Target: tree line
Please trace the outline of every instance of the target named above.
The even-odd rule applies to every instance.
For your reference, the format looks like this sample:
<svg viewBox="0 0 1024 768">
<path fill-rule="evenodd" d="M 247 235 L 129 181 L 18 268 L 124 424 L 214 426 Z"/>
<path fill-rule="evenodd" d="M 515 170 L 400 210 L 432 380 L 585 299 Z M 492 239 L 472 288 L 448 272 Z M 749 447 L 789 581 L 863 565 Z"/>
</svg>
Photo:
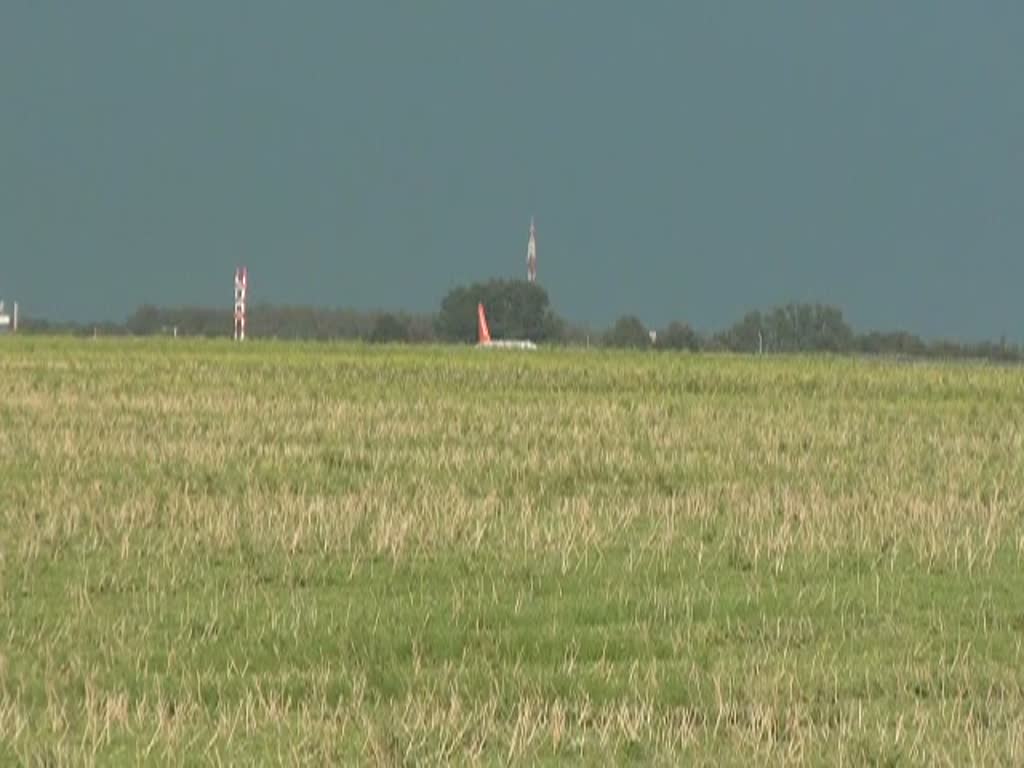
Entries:
<svg viewBox="0 0 1024 768">
<path fill-rule="evenodd" d="M 548 294 L 542 286 L 517 280 L 493 280 L 452 288 L 435 314 L 319 308 L 258 303 L 249 306 L 246 331 L 253 338 L 328 340 L 340 339 L 361 340 L 371 343 L 473 343 L 477 337 L 477 302 L 485 304 L 492 337 L 526 339 L 541 343 L 564 345 L 589 345 L 618 348 L 773 354 L 831 353 L 930 358 L 970 358 L 1024 363 L 1024 347 L 1004 341 L 972 343 L 927 340 L 903 331 L 856 333 L 846 321 L 840 309 L 826 304 L 791 303 L 763 311 L 752 311 L 728 328 L 714 333 L 701 333 L 680 320 L 661 328 L 649 328 L 635 315 L 622 316 L 609 328 L 597 331 L 569 323 L 552 309 Z M 81 335 L 194 336 L 214 338 L 232 335 L 232 308 L 142 306 L 136 309 L 123 323 L 84 324 L 51 322 L 26 316 L 21 326 L 26 333 L 68 333 Z"/>
</svg>

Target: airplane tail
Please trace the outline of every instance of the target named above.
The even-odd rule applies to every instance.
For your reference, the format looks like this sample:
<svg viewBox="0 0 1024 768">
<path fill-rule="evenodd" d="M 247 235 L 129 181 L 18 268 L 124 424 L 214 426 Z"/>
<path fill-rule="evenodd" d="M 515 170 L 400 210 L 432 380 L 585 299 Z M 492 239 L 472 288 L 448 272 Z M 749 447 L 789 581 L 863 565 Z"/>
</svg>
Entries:
<svg viewBox="0 0 1024 768">
<path fill-rule="evenodd" d="M 482 344 L 491 342 L 491 338 L 485 314 L 483 303 L 478 303 L 478 343 Z"/>
</svg>

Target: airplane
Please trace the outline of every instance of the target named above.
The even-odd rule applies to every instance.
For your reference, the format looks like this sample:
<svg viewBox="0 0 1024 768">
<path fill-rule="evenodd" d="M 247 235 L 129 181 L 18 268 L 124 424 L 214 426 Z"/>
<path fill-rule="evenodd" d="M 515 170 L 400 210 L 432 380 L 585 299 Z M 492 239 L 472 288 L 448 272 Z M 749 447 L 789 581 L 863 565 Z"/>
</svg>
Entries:
<svg viewBox="0 0 1024 768">
<path fill-rule="evenodd" d="M 490 334 L 484 307 L 482 303 L 478 303 L 478 339 L 477 348 L 534 350 L 538 348 L 535 343 L 528 340 L 492 340 Z"/>
</svg>

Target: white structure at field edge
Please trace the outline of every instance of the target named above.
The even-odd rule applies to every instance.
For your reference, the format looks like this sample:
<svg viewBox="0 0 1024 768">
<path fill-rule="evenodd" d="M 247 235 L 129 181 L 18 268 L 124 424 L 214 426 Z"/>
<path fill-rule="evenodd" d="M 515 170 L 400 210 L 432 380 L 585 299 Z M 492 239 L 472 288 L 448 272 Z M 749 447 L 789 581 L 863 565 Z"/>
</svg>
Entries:
<svg viewBox="0 0 1024 768">
<path fill-rule="evenodd" d="M 0 299 L 0 334 L 9 332 L 13 333 L 17 332 L 18 326 L 18 303 L 14 301 L 12 311 L 10 314 L 6 312 L 4 301 Z"/>
</svg>

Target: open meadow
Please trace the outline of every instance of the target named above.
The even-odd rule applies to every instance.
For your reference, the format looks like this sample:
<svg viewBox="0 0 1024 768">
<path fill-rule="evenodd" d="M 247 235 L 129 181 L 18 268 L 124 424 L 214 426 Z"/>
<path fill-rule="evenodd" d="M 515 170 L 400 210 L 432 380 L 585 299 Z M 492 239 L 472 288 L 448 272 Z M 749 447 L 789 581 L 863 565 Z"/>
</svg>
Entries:
<svg viewBox="0 0 1024 768">
<path fill-rule="evenodd" d="M 531 354 L 462 349 L 168 340 L 83 340 L 0 338 L 0 762 L 62 763 L 604 763 L 1023 763 L 1024 751 L 1024 369 L 840 359 L 760 358 L 543 349 Z"/>
</svg>

